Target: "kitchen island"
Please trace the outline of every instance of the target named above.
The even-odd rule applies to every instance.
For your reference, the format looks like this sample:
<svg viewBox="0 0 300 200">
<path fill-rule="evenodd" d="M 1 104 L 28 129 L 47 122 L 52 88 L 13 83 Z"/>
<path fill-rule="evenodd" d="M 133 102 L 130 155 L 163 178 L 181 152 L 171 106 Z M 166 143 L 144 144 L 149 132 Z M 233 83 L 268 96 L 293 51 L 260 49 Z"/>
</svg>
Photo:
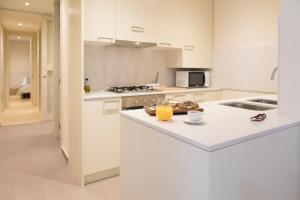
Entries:
<svg viewBox="0 0 300 200">
<path fill-rule="evenodd" d="M 206 110 L 203 114 L 204 124 L 197 126 L 184 124 L 185 115 L 173 116 L 172 122 L 160 122 L 154 117 L 149 116 L 144 110 L 121 111 L 121 200 L 233 200 L 280 200 L 284 199 L 295 200 L 300 200 L 299 188 L 300 184 L 300 124 L 299 120 L 286 118 L 278 115 L 276 109 L 265 111 L 256 111 L 230 107 L 219 104 L 224 102 L 211 102 L 200 105 Z M 268 114 L 266 120 L 262 122 L 251 122 L 249 118 L 261 112 Z M 232 101 L 246 102 L 247 99 L 237 99 Z M 272 96 L 263 98 L 276 98 Z M 257 105 L 259 103 L 250 103 Z"/>
</svg>

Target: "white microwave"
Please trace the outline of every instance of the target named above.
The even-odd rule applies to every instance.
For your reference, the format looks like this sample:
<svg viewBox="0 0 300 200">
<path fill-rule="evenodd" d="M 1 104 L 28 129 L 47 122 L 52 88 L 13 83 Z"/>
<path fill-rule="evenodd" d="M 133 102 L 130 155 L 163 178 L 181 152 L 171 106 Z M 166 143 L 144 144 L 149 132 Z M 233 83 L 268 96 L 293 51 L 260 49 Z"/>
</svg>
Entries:
<svg viewBox="0 0 300 200">
<path fill-rule="evenodd" d="M 176 87 L 192 88 L 195 87 L 208 87 L 210 86 L 209 71 L 176 71 Z"/>
</svg>

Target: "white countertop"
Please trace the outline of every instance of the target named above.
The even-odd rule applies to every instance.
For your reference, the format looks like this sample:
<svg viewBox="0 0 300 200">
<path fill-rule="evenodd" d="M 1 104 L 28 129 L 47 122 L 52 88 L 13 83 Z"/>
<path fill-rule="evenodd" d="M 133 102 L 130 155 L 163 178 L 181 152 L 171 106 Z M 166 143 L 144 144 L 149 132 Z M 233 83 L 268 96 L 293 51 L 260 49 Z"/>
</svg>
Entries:
<svg viewBox="0 0 300 200">
<path fill-rule="evenodd" d="M 292 127 L 300 125 L 300 121 L 296 119 L 291 119 L 281 116 L 279 116 L 276 109 L 265 111 L 254 111 L 243 109 L 220 105 L 218 103 L 237 101 L 244 101 L 252 98 L 245 98 L 243 99 L 236 99 L 224 101 L 212 102 L 204 103 L 201 105 L 205 110 L 203 117 L 205 124 L 201 125 L 189 125 L 183 122 L 187 115 L 178 115 L 173 117 L 172 121 L 168 122 L 161 122 L 155 117 L 151 117 L 142 109 L 138 110 L 122 111 L 121 116 L 131 119 L 171 136 L 193 145 L 201 149 L 208 151 L 215 151 L 219 149 L 224 148 L 263 136 Z M 268 118 L 261 122 L 251 122 L 249 118 L 260 113 L 266 113 Z M 252 99 L 260 98 L 275 99 L 278 97 L 272 94 L 272 96 L 254 97 Z M 247 102 L 252 104 L 267 105 L 257 103 Z"/>
<path fill-rule="evenodd" d="M 114 98 L 119 98 L 129 96 L 141 96 L 145 95 L 164 94 L 184 93 L 195 92 L 199 92 L 212 91 L 221 90 L 221 88 L 197 88 L 189 89 L 185 88 L 167 87 L 162 87 L 160 91 L 143 92 L 115 93 L 107 91 L 98 91 L 92 92 L 85 94 L 84 99 L 87 100 L 97 99 Z"/>
</svg>

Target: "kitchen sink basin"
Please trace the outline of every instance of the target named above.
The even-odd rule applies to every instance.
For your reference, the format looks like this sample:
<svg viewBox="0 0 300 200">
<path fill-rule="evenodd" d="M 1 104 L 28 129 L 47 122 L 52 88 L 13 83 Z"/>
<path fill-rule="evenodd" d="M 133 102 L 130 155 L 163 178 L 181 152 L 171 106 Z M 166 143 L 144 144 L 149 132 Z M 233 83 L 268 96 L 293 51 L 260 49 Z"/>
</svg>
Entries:
<svg viewBox="0 0 300 200">
<path fill-rule="evenodd" d="M 248 100 L 248 101 L 260 103 L 268 104 L 277 105 L 278 104 L 277 100 L 262 99 L 251 99 L 253 100 Z"/>
<path fill-rule="evenodd" d="M 221 105 L 233 107 L 238 108 L 251 110 L 264 111 L 274 109 L 276 108 L 263 106 L 257 105 L 249 104 L 241 102 L 230 102 L 228 103 L 223 103 L 219 105 Z"/>
</svg>

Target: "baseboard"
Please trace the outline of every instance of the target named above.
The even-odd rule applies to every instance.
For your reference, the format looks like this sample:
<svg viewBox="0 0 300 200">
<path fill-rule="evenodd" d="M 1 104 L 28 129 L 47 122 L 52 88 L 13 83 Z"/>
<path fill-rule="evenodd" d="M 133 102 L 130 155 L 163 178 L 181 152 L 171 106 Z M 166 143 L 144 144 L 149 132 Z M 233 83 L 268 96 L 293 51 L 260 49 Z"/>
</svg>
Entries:
<svg viewBox="0 0 300 200">
<path fill-rule="evenodd" d="M 87 175 L 84 176 L 84 183 L 85 185 L 99 181 L 116 176 L 118 176 L 120 173 L 120 168 L 115 168 L 111 169 L 95 173 Z"/>
<path fill-rule="evenodd" d="M 69 156 L 67 152 L 65 151 L 64 147 L 61 147 L 61 152 L 66 162 L 69 163 Z"/>
</svg>

